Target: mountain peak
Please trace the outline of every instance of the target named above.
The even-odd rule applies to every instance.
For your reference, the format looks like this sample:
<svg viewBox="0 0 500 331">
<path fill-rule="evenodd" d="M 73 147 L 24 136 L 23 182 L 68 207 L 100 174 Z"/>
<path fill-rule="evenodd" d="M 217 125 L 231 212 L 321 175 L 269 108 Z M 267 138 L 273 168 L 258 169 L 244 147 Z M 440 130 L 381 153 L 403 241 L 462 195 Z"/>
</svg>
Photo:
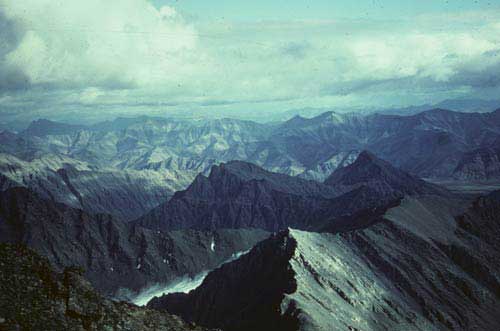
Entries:
<svg viewBox="0 0 500 331">
<path fill-rule="evenodd" d="M 24 133 L 31 136 L 40 136 L 40 137 L 48 135 L 57 135 L 70 134 L 74 132 L 85 128 L 85 126 L 81 125 L 68 124 L 54 121 L 46 119 L 37 119 L 39 120 L 32 121 Z"/>
<path fill-rule="evenodd" d="M 443 194 L 446 190 L 415 177 L 395 167 L 388 162 L 381 159 L 368 151 L 363 151 L 353 163 L 345 167 L 336 170 L 325 180 L 325 184 L 333 186 L 342 191 L 350 191 L 362 186 L 368 186 L 384 196 L 396 196 L 432 193 L 437 194 Z"/>
<path fill-rule="evenodd" d="M 234 228 L 239 227 L 256 227 L 273 231 L 280 230 L 290 225 L 303 228 L 307 226 L 306 221 L 312 213 L 324 210 L 324 203 L 339 195 L 333 187 L 314 181 L 282 174 L 270 172 L 253 164 L 241 161 L 232 161 L 213 166 L 208 177 L 199 175 L 187 189 L 176 193 L 171 199 L 152 210 L 147 214 L 137 220 L 137 224 L 151 228 L 162 228 L 166 230 L 173 230 L 191 227 L 201 229 L 210 229 L 214 227 Z"/>
<path fill-rule="evenodd" d="M 355 162 L 374 162 L 383 161 L 378 158 L 372 153 L 366 150 L 363 150 L 358 156 Z"/>
</svg>

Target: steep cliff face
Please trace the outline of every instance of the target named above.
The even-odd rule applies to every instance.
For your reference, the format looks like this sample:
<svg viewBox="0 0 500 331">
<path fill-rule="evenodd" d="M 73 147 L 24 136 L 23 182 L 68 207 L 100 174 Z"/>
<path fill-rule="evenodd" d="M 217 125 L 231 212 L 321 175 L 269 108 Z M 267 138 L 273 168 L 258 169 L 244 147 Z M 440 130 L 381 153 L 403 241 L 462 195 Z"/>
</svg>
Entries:
<svg viewBox="0 0 500 331">
<path fill-rule="evenodd" d="M 500 198 L 499 192 L 480 198 L 471 204 L 464 200 L 435 196 L 405 198 L 399 206 L 389 209 L 383 219 L 368 227 L 340 234 L 316 233 L 288 230 L 259 244 L 246 255 L 210 273 L 200 287 L 187 294 L 172 294 L 152 300 L 148 306 L 177 313 L 189 320 L 196 321 L 202 325 L 223 327 L 227 330 L 423 330 L 496 330 L 500 322 L 500 253 Z M 253 307 L 266 307 L 266 315 Z M 276 275 L 267 282 L 266 275 Z M 257 293 L 273 293 L 261 296 Z M 261 316 L 273 316 L 270 320 Z"/>
<path fill-rule="evenodd" d="M 184 322 L 175 316 L 121 302 L 120 303 L 107 300 L 100 296 L 82 276 L 81 270 L 74 268 L 65 269 L 63 273 L 57 273 L 52 270 L 47 260 L 21 245 L 0 244 L 0 330 L 52 330 L 56 331 L 75 330 L 128 330 L 132 331 L 175 330 L 179 331 L 188 330 L 207 330 Z"/>
<path fill-rule="evenodd" d="M 184 276 L 192 276 L 200 272 L 212 269 L 231 257 L 234 253 L 247 250 L 257 242 L 267 237 L 267 233 L 260 230 L 225 230 L 201 232 L 192 230 L 169 232 L 152 231 L 121 221 L 104 214 L 92 215 L 83 211 L 42 199 L 37 195 L 24 188 L 14 188 L 0 193 L 0 241 L 26 244 L 48 259 L 58 271 L 73 264 L 85 268 L 85 275 L 98 290 L 107 295 L 116 295 L 118 290 L 127 289 L 121 292 L 123 298 L 151 285 L 164 284 Z"/>
<path fill-rule="evenodd" d="M 259 244 L 249 253 L 244 255 L 234 262 L 225 264 L 208 275 L 201 286 L 187 294 L 177 293 L 154 299 L 148 303 L 148 307 L 159 309 L 165 309 L 174 314 L 187 317 L 192 321 L 198 320 L 205 325 L 218 326 L 226 330 L 296 330 L 298 326 L 298 320 L 293 316 L 283 316 L 280 311 L 281 304 L 286 294 L 292 293 L 297 290 L 297 284 L 294 278 L 294 273 L 289 264 L 298 243 L 290 236 L 288 231 L 284 231 Z"/>
</svg>

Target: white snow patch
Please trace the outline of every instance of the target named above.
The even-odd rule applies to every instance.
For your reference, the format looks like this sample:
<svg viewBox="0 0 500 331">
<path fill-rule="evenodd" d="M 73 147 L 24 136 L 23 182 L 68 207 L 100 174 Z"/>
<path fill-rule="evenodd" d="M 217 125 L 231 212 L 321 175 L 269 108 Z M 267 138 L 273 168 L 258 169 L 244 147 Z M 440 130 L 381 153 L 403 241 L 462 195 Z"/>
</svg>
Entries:
<svg viewBox="0 0 500 331">
<path fill-rule="evenodd" d="M 196 288 L 201 284 L 208 273 L 208 270 L 198 274 L 191 278 L 192 277 L 187 276 L 179 278 L 166 285 L 167 286 L 158 284 L 150 287 L 143 291 L 130 301 L 139 306 L 145 306 L 152 298 L 161 296 L 166 294 L 179 292 L 183 293 L 187 293 L 192 290 Z"/>
</svg>

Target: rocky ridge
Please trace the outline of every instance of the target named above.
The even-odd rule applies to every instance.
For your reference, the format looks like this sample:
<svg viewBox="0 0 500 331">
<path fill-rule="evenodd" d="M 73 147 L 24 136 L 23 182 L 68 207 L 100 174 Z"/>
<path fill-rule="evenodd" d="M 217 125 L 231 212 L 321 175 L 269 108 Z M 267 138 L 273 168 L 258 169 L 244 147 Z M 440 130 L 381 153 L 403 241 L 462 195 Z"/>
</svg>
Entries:
<svg viewBox="0 0 500 331">
<path fill-rule="evenodd" d="M 406 197 L 401 205 L 387 210 L 383 219 L 368 227 L 339 234 L 305 232 L 294 230 L 287 230 L 259 244 L 250 252 L 236 261 L 229 263 L 210 273 L 200 287 L 187 294 L 171 294 L 151 301 L 149 307 L 170 311 L 203 325 L 221 327 L 228 331 L 235 330 L 483 330 L 495 330 L 500 322 L 499 236 L 500 194 L 496 192 L 470 203 L 459 198 L 432 197 Z"/>
</svg>

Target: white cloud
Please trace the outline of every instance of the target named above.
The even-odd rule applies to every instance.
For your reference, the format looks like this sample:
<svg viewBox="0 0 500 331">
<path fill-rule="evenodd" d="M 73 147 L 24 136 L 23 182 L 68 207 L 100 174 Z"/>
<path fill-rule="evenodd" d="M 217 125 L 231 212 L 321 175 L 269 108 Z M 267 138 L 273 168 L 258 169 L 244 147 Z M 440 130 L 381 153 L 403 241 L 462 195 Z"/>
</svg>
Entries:
<svg viewBox="0 0 500 331">
<path fill-rule="evenodd" d="M 45 104 L 58 103 L 53 109 L 63 109 L 68 105 L 103 105 L 123 109 L 124 105 L 185 104 L 190 108 L 202 103 L 212 104 L 214 108 L 231 107 L 262 108 L 305 106 L 325 107 L 329 106 L 384 105 L 390 100 L 391 104 L 423 103 L 462 93 L 481 93 L 483 85 L 497 90 L 500 83 L 494 76 L 500 74 L 500 34 L 500 11 L 420 16 L 410 22 L 352 21 L 348 20 L 234 23 L 189 23 L 172 7 L 155 8 L 145 0 L 98 0 L 57 2 L 49 0 L 0 0 L 0 11 L 24 33 L 17 45 L 4 55 L 3 65 L 21 70 L 22 74 L 14 77 L 26 77 L 33 87 L 48 86 L 51 91 L 75 89 L 77 93 L 60 92 L 60 97 L 41 91 L 31 97 L 47 99 Z M 23 93 L 8 98 L 9 105 L 32 102 Z"/>
<path fill-rule="evenodd" d="M 145 0 L 96 0 L 55 2 L 50 0 L 30 0 L 18 1 L 2 1 L 1 6 L 8 18 L 18 21 L 25 30 L 25 35 L 18 47 L 6 56 L 7 64 L 22 68 L 33 84 L 53 84 L 67 86 L 95 86 L 118 87 L 149 84 L 170 78 L 183 71 L 185 54 L 195 49 L 197 36 L 195 30 L 180 19 L 173 8 L 165 7 L 158 10 Z"/>
</svg>

